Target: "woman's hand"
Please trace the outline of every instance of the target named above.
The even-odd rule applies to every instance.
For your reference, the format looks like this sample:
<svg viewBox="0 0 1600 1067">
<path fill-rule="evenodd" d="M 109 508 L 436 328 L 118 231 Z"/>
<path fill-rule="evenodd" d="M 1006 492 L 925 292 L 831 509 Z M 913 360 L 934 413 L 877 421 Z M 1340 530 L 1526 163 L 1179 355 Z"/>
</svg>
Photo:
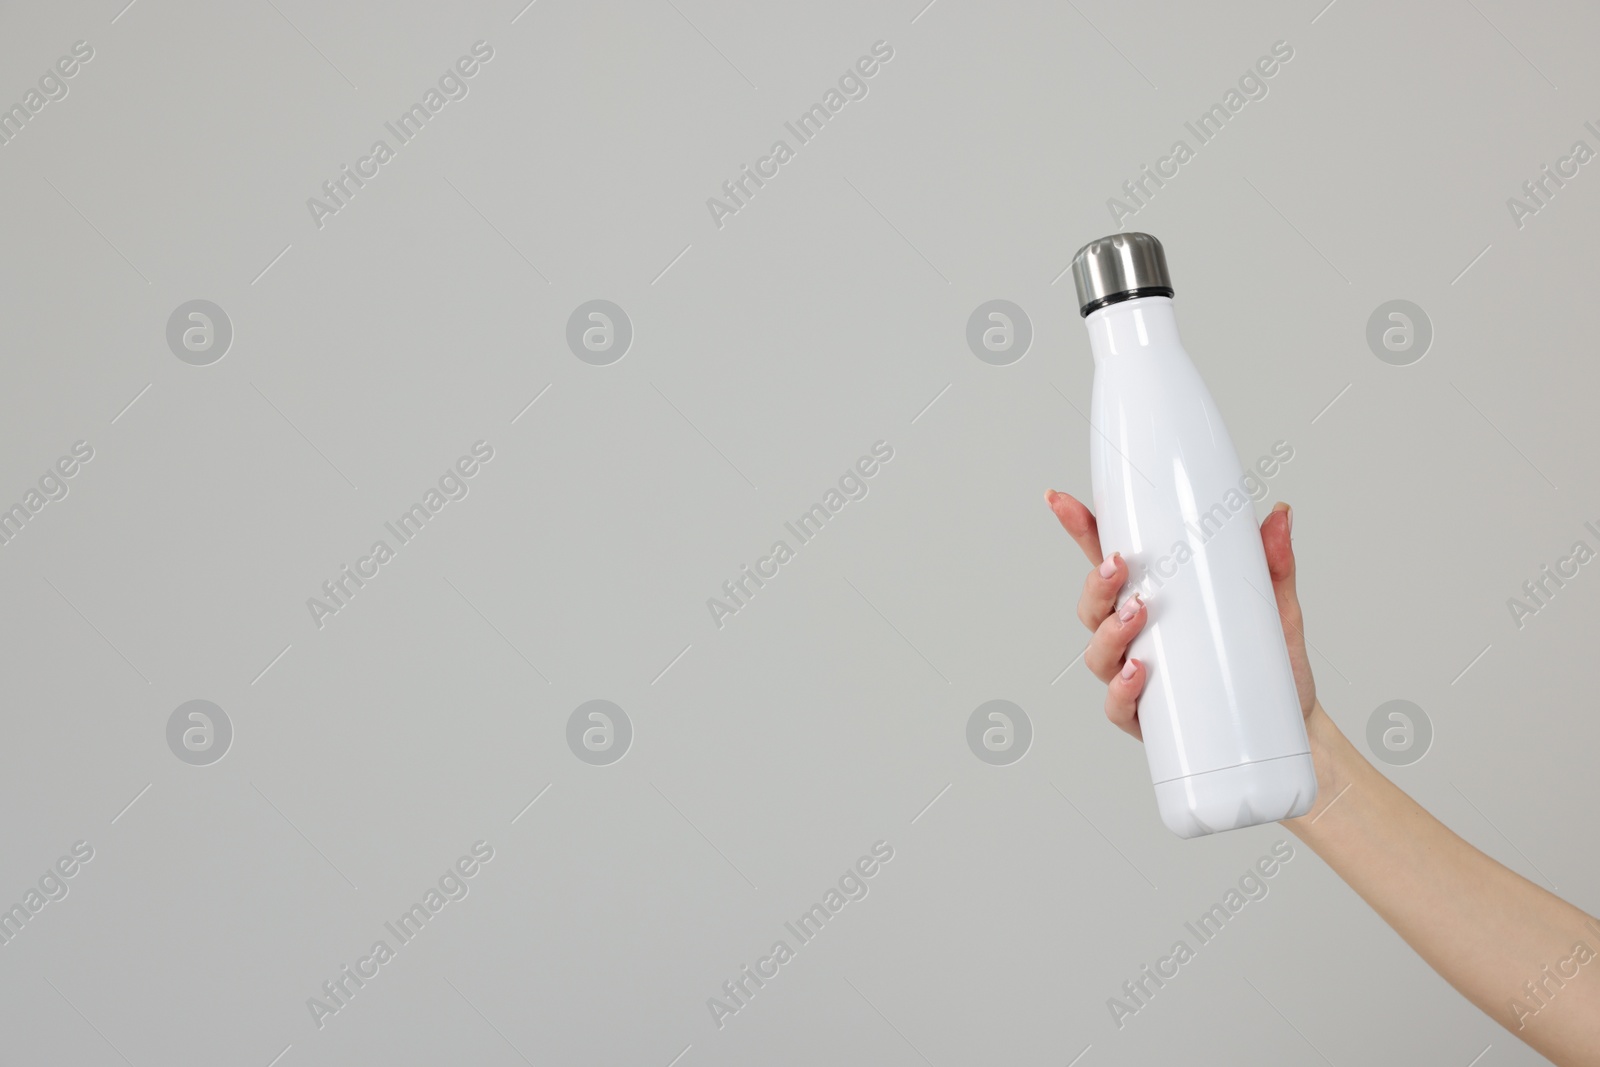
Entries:
<svg viewBox="0 0 1600 1067">
<path fill-rule="evenodd" d="M 1107 685 L 1106 716 L 1121 729 L 1142 740 L 1136 704 L 1148 677 L 1144 663 L 1127 656 L 1128 646 L 1146 623 L 1148 611 L 1137 595 L 1127 599 L 1119 612 L 1116 608 L 1117 595 L 1129 577 L 1127 565 L 1118 552 L 1104 557 L 1095 517 L 1084 504 L 1068 494 L 1052 490 L 1046 493 L 1046 502 L 1092 564 L 1078 604 L 1078 618 L 1093 634 L 1084 655 L 1086 667 Z M 1280 501 L 1261 524 L 1260 533 L 1312 753 L 1318 784 L 1318 797 L 1308 814 L 1285 822 L 1291 829 L 1314 822 L 1352 780 L 1347 756 L 1356 755 L 1318 703 L 1315 684 L 1307 653 L 1301 608 L 1296 591 L 1296 565 L 1291 541 L 1292 509 Z"/>
<path fill-rule="evenodd" d="M 1291 510 L 1280 502 L 1261 525 L 1261 536 L 1317 773 L 1319 796 L 1310 813 L 1283 823 L 1315 851 L 1446 980 L 1518 1038 L 1564 1067 L 1600 1067 L 1600 983 L 1581 981 L 1545 986 L 1537 999 L 1528 992 L 1553 967 L 1572 960 L 1575 944 L 1600 935 L 1600 922 L 1494 861 L 1451 832 L 1370 764 L 1320 707 L 1307 655 L 1290 538 Z M 1126 655 L 1130 643 L 1146 623 L 1146 611 L 1135 595 L 1116 611 L 1116 598 L 1129 576 L 1120 555 L 1104 556 L 1094 515 L 1074 497 L 1051 490 L 1046 501 L 1093 565 L 1078 604 L 1078 616 L 1093 635 L 1083 657 L 1090 670 L 1108 685 L 1105 714 L 1122 729 L 1140 738 L 1137 703 L 1147 677 L 1143 663 Z"/>
<path fill-rule="evenodd" d="M 1137 595 L 1128 599 L 1120 612 L 1115 609 L 1116 596 L 1128 579 L 1127 565 L 1118 552 L 1104 557 L 1095 517 L 1084 504 L 1068 494 L 1050 490 L 1045 498 L 1063 527 L 1073 538 L 1092 564 L 1078 604 L 1078 618 L 1094 634 L 1084 654 L 1085 665 L 1108 686 L 1106 714 L 1111 721 L 1135 737 L 1141 737 L 1136 702 L 1147 678 L 1143 663 L 1126 655 L 1129 644 L 1145 625 L 1147 613 Z M 1292 511 L 1287 504 L 1278 503 L 1259 528 L 1303 713 L 1308 719 L 1317 705 L 1315 685 L 1306 650 L 1301 611 L 1295 584 L 1295 561 L 1291 541 Z"/>
</svg>

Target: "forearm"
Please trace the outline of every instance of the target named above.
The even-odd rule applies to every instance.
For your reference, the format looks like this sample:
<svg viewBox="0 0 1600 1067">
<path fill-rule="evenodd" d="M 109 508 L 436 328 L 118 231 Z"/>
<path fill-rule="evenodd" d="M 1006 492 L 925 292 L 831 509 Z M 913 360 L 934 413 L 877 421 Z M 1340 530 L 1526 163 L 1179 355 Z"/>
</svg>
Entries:
<svg viewBox="0 0 1600 1067">
<path fill-rule="evenodd" d="M 1600 923 L 1475 849 L 1433 817 L 1362 757 L 1318 705 L 1306 722 L 1319 778 L 1319 800 L 1309 814 L 1284 824 L 1321 857 L 1450 984 L 1509 1031 L 1560 1065 L 1600 1065 Z"/>
</svg>

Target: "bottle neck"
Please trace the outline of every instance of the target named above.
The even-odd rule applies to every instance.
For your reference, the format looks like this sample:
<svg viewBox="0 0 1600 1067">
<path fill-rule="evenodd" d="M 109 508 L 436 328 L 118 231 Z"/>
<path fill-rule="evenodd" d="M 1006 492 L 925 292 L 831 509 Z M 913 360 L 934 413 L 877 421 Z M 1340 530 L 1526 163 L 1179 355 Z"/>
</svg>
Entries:
<svg viewBox="0 0 1600 1067">
<path fill-rule="evenodd" d="M 1182 349 L 1171 297 L 1150 296 L 1126 300 L 1103 307 L 1093 312 L 1085 320 L 1095 361 L 1123 356 L 1144 351 Z"/>
</svg>

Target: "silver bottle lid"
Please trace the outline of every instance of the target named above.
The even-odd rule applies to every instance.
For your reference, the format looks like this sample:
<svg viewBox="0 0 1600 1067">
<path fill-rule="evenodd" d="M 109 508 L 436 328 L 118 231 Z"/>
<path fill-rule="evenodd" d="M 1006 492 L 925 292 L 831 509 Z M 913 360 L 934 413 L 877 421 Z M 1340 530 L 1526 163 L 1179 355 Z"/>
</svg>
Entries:
<svg viewBox="0 0 1600 1067">
<path fill-rule="evenodd" d="M 1135 232 L 1114 234 L 1091 241 L 1078 251 L 1071 264 L 1081 314 L 1085 316 L 1106 305 L 1137 297 L 1158 295 L 1172 297 L 1173 291 L 1162 244 L 1149 234 Z"/>
</svg>

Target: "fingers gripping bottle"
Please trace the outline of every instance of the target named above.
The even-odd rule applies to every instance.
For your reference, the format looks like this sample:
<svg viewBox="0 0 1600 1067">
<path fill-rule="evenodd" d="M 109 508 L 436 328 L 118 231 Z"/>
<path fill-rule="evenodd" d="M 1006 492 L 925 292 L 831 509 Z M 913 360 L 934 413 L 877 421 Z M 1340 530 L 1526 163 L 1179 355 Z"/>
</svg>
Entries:
<svg viewBox="0 0 1600 1067">
<path fill-rule="evenodd" d="M 1147 622 L 1128 652 L 1145 666 L 1147 677 L 1139 702 L 1139 719 L 1161 819 L 1172 832 L 1187 838 L 1303 815 L 1315 800 L 1317 779 L 1266 560 L 1241 464 L 1214 402 L 1180 341 L 1173 309 L 1173 291 L 1161 243 L 1146 233 L 1125 233 L 1094 240 L 1078 252 L 1071 265 L 1095 363 L 1090 440 L 1093 497 L 1103 551 L 1121 551 L 1130 571 L 1118 604 L 1137 593 L 1147 604 Z"/>
</svg>

